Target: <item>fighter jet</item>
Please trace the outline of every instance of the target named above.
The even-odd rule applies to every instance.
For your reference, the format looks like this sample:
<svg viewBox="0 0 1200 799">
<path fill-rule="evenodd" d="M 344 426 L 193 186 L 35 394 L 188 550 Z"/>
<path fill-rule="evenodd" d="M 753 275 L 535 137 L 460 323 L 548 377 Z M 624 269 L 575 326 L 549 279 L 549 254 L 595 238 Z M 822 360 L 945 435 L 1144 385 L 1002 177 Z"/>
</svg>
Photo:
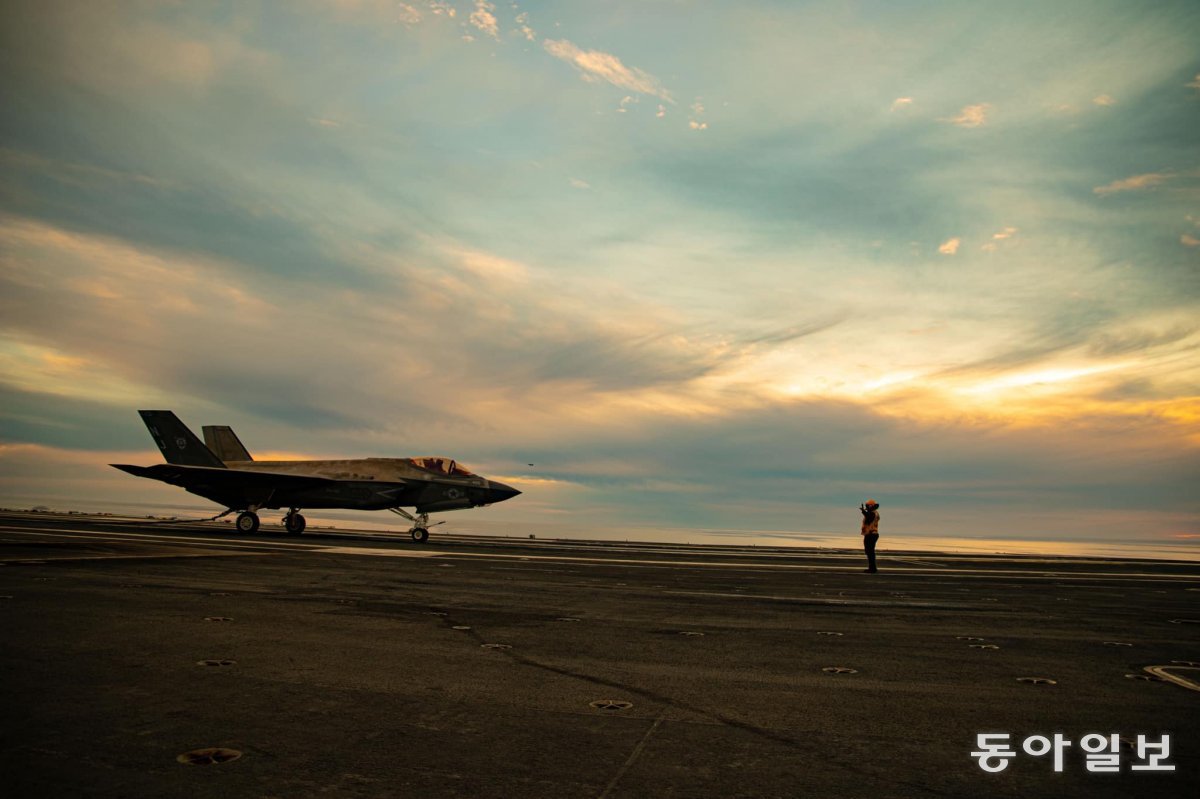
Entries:
<svg viewBox="0 0 1200 799">
<path fill-rule="evenodd" d="M 138 411 L 167 462 L 146 467 L 122 464 L 109 464 L 130 474 L 178 486 L 227 508 L 226 513 L 241 511 L 236 520 L 237 530 L 250 535 L 260 528 L 259 509 L 288 509 L 282 523 L 289 534 L 300 535 L 307 525 L 300 509 L 390 510 L 412 522 L 411 537 L 421 544 L 429 539 L 429 512 L 481 507 L 509 499 L 522 493 L 505 484 L 476 475 L 448 457 L 381 458 L 314 461 L 255 461 L 229 426 L 204 426 L 205 445 L 170 410 L 142 410 Z M 415 508 L 415 516 L 403 508 Z"/>
</svg>

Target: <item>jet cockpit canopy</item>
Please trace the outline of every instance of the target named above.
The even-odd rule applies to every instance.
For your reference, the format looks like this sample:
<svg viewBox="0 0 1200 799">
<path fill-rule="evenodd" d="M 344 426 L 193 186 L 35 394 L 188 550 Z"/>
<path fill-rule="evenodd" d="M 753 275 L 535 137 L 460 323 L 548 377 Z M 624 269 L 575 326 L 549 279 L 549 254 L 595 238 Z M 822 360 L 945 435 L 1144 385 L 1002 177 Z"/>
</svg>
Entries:
<svg viewBox="0 0 1200 799">
<path fill-rule="evenodd" d="M 415 457 L 410 459 L 411 463 L 419 468 L 439 474 L 460 477 L 470 477 L 474 474 L 450 458 L 438 456 L 429 456 L 427 457 Z"/>
</svg>

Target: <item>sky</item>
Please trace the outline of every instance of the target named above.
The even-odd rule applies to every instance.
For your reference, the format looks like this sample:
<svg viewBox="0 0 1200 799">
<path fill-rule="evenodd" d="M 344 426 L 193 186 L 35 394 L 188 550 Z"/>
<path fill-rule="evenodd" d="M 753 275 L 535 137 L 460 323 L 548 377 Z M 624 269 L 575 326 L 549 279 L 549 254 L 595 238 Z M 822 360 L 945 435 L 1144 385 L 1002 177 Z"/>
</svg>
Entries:
<svg viewBox="0 0 1200 799">
<path fill-rule="evenodd" d="M 136 409 L 171 408 L 189 425 L 232 424 L 256 458 L 446 455 L 525 492 L 505 505 L 444 516 L 452 529 L 595 531 L 648 527 L 857 535 L 859 502 L 879 500 L 886 534 L 1200 545 L 1200 4 L 1185 2 L 536 2 L 333 0 L 222 2 L 8 0 L 0 15 L 0 501 L 87 509 L 97 503 L 202 501 L 104 465 L 160 461 Z"/>
</svg>

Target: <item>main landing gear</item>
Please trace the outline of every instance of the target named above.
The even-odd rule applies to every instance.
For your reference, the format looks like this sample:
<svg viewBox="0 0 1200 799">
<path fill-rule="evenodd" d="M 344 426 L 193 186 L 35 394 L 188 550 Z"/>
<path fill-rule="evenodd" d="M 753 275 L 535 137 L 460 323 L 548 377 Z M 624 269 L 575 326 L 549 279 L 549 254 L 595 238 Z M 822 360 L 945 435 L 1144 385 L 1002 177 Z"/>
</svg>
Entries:
<svg viewBox="0 0 1200 799">
<path fill-rule="evenodd" d="M 239 532 L 248 535 L 256 534 L 260 527 L 260 520 L 256 510 L 247 510 L 240 513 L 236 519 L 236 527 Z M 297 508 L 292 508 L 285 516 L 282 523 L 289 535 L 300 535 L 306 527 L 306 521 Z"/>
<path fill-rule="evenodd" d="M 387 508 L 392 512 L 405 518 L 413 522 L 413 526 L 409 531 L 414 541 L 418 543 L 424 543 L 428 540 L 429 532 L 429 528 L 444 523 L 444 521 L 440 521 L 430 524 L 428 513 L 419 513 L 415 516 L 402 509 L 403 508 Z"/>
<path fill-rule="evenodd" d="M 289 535 L 300 535 L 304 530 L 306 526 L 306 521 L 304 516 L 300 515 L 298 508 L 291 508 L 282 521 Z"/>
<path fill-rule="evenodd" d="M 260 526 L 260 521 L 256 512 L 247 510 L 239 514 L 236 519 L 236 526 L 239 532 L 250 535 L 256 533 Z"/>
</svg>

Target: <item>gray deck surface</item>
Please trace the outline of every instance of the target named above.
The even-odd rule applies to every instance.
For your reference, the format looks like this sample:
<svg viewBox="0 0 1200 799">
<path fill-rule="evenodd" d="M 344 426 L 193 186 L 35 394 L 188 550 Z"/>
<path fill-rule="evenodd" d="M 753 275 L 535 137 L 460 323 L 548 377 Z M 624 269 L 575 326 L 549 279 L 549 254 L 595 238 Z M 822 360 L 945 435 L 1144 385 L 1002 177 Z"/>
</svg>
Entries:
<svg viewBox="0 0 1200 799">
<path fill-rule="evenodd" d="M 1175 661 L 1200 660 L 1200 563 L 893 553 L 880 541 L 880 574 L 864 574 L 858 552 L 503 540 L 436 535 L 423 547 L 398 536 L 312 532 L 293 539 L 266 525 L 257 537 L 241 537 L 224 524 L 158 524 L 143 520 L 43 514 L 0 516 L 0 698 L 3 708 L 0 785 L 7 796 L 188 797 L 408 796 L 587 797 L 1200 796 L 1200 693 L 1177 684 L 1127 678 L 1157 664 L 1200 682 L 1200 672 Z M 1121 774 L 1088 773 L 1078 740 L 1090 733 L 1172 735 L 1174 773 L 1131 772 L 1136 754 L 1123 748 Z M 980 732 L 1010 732 L 1019 754 L 1001 774 L 985 774 L 970 756 Z M 1075 741 L 1057 774 L 1048 758 L 1019 753 L 1025 736 L 1056 733 Z M 216 765 L 181 765 L 177 755 L 210 746 L 237 750 L 240 758 Z M 632 703 L 621 710 L 592 708 L 597 699 Z M 1022 684 L 1021 677 L 1049 677 L 1055 685 Z M 857 673 L 827 674 L 825 667 L 851 667 Z"/>
</svg>

